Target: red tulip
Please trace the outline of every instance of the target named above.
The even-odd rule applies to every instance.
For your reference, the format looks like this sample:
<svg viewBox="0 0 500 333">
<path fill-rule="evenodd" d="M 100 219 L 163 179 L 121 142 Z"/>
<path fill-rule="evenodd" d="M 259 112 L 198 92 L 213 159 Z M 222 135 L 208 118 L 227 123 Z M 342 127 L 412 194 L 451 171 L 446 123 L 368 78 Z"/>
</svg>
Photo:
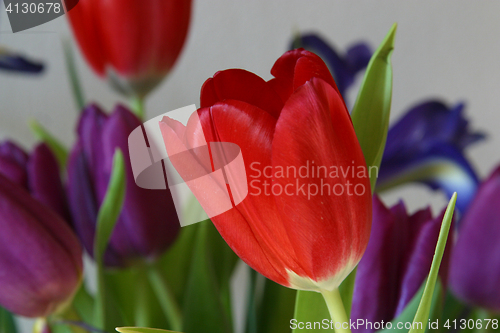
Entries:
<svg viewBox="0 0 500 333">
<path fill-rule="evenodd" d="M 186 38 L 190 19 L 191 5 L 191 0 L 151 0 L 147 1 L 131 0 L 81 0 L 68 14 L 76 38 L 87 60 L 100 76 L 107 76 L 115 88 L 128 95 L 135 95 L 142 97 L 150 91 L 160 82 L 173 66 L 180 53 Z"/>
<path fill-rule="evenodd" d="M 252 73 L 237 68 L 219 72 L 205 82 L 201 92 L 201 108 L 197 111 L 203 131 L 193 125 L 192 120 L 197 118 L 195 113 L 186 128 L 168 117 L 164 118 L 160 125 L 169 157 L 180 150 L 195 148 L 201 142 L 229 142 L 237 144 L 241 148 L 249 191 L 245 199 L 228 211 L 211 219 L 224 239 L 240 258 L 260 273 L 282 285 L 297 289 L 322 291 L 335 289 L 359 262 L 368 243 L 371 225 L 371 191 L 365 161 L 344 102 L 328 69 L 319 57 L 305 50 L 294 50 L 286 53 L 278 59 L 271 71 L 274 78 L 267 82 Z M 201 168 L 209 171 L 198 148 L 190 151 L 194 158 L 170 159 L 185 181 Z M 220 190 L 208 184 L 191 188 L 203 207 L 209 210 L 221 203 L 210 194 Z"/>
</svg>

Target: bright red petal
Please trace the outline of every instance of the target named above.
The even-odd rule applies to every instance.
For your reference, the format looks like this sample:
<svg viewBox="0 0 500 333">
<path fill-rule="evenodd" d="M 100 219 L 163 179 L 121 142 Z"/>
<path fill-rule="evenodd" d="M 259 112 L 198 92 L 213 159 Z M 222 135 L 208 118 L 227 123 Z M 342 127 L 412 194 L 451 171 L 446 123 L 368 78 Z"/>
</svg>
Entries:
<svg viewBox="0 0 500 333">
<path fill-rule="evenodd" d="M 273 88 L 279 93 L 282 98 L 286 101 L 291 94 L 298 88 L 314 77 L 320 78 L 329 84 L 338 92 L 338 89 L 328 68 L 321 58 L 311 52 L 301 49 L 295 49 L 287 52 L 278 59 L 271 70 L 271 73 L 275 78 L 272 83 Z"/>
<path fill-rule="evenodd" d="M 281 99 L 271 87 L 260 77 L 250 72 L 240 69 L 231 69 L 223 71 L 217 72 L 214 77 L 206 81 L 201 90 L 201 107 L 208 107 L 213 105 L 218 102 L 222 102 L 226 100 L 238 100 L 255 106 L 270 113 L 273 117 L 278 118 L 283 105 Z"/>
<path fill-rule="evenodd" d="M 104 47 L 102 43 L 98 17 L 95 13 L 99 13 L 99 1 L 91 0 L 80 0 L 77 6 L 68 12 L 68 17 L 79 45 L 87 60 L 96 72 L 101 76 L 105 74 L 105 69 L 106 57 L 104 51 Z"/>
<path fill-rule="evenodd" d="M 318 281 L 335 275 L 347 266 L 356 264 L 362 256 L 368 242 L 371 224 L 371 191 L 364 158 L 348 114 L 338 93 L 327 83 L 322 80 L 314 78 L 294 92 L 284 107 L 277 123 L 273 142 L 272 161 L 276 172 L 278 168 L 292 166 L 298 173 L 300 168 L 309 170 L 309 176 L 304 171 L 296 176 L 291 172 L 280 177 L 276 173 L 273 180 L 284 189 L 289 184 L 293 184 L 293 191 L 289 188 L 288 194 L 276 196 L 276 203 L 290 241 L 300 262 L 313 280 Z M 365 171 L 366 178 L 358 176 L 359 167 Z M 326 167 L 327 174 L 322 168 L 318 177 L 318 166 Z M 330 173 L 336 168 L 339 173 L 338 177 Z M 304 183 L 304 191 L 299 190 Z M 354 195 L 347 195 L 349 190 Z M 315 176 L 311 175 L 314 168 Z"/>
<path fill-rule="evenodd" d="M 245 164 L 249 188 L 248 196 L 236 207 L 237 213 L 233 210 L 212 219 L 217 228 L 226 241 L 236 253 L 252 267 L 268 277 L 281 284 L 288 285 L 286 269 L 292 270 L 303 274 L 303 270 L 295 260 L 296 256 L 276 209 L 274 199 L 270 192 L 266 196 L 263 182 L 272 183 L 272 178 L 264 176 L 263 169 L 268 166 L 266 174 L 270 175 L 272 138 L 276 120 L 266 112 L 251 105 L 237 101 L 228 101 L 224 104 L 220 103 L 210 108 L 210 118 L 207 114 L 201 117 L 203 122 L 211 119 L 213 125 L 205 124 L 204 128 L 214 127 L 216 133 L 212 134 L 221 142 L 232 142 L 237 144 L 241 149 Z M 242 218 L 236 218 L 239 214 Z"/>
</svg>

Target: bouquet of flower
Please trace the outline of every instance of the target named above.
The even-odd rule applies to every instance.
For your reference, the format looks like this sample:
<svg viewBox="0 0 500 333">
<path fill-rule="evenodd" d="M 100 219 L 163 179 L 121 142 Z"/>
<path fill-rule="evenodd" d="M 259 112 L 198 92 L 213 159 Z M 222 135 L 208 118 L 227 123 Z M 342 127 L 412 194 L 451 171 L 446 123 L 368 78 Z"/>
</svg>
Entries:
<svg viewBox="0 0 500 333">
<path fill-rule="evenodd" d="M 317 332 L 352 332 L 498 331 L 500 315 L 500 261 L 497 238 L 500 232 L 500 218 L 496 213 L 496 202 L 500 195 L 500 168 L 481 181 L 463 152 L 468 146 L 485 138 L 481 132 L 470 129 L 463 104 L 451 105 L 430 99 L 412 107 L 401 119 L 389 126 L 392 92 L 391 56 L 395 46 L 396 26 L 391 27 L 374 52 L 367 43 L 357 43 L 340 53 L 318 34 L 297 34 L 281 57 L 268 60 L 272 78 L 267 81 L 243 68 L 218 71 L 201 86 L 199 108 L 183 108 L 148 121 L 143 102 L 170 72 L 181 52 L 188 33 L 192 7 L 191 0 L 119 1 L 80 0 L 66 12 L 76 43 L 93 70 L 130 102 L 130 106 L 119 104 L 109 113 L 96 103 L 88 103 L 82 91 L 71 44 L 65 45 L 67 67 L 79 115 L 75 142 L 69 148 L 36 121 L 30 125 L 40 142 L 29 152 L 9 139 L 0 144 L 0 333 L 17 333 L 16 316 L 35 318 L 34 333 L 72 333 L 95 332 L 152 333 L 164 331 L 191 333 L 233 333 L 236 319 L 244 317 L 244 333 Z M 450 203 L 436 216 L 427 208 L 409 214 L 403 202 L 388 208 L 378 194 L 382 192 L 414 181 L 446 195 Z M 0 54 L 0 69 L 40 72 L 44 66 L 6 51 Z M 355 102 L 346 97 L 360 72 L 363 76 Z M 244 308 L 233 306 L 244 299 Z"/>
</svg>

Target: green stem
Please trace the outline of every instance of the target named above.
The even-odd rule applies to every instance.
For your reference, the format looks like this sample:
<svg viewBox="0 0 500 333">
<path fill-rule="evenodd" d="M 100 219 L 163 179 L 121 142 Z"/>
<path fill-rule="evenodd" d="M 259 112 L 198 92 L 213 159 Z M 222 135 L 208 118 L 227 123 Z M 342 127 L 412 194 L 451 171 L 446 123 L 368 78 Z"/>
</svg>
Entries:
<svg viewBox="0 0 500 333">
<path fill-rule="evenodd" d="M 107 324 L 105 320 L 106 316 L 105 309 L 106 309 L 105 302 L 105 295 L 104 297 L 105 289 L 105 284 L 104 269 L 103 260 L 101 257 L 100 259 L 96 258 L 96 270 L 97 290 L 95 302 L 94 313 L 94 325 L 99 329 L 105 329 L 106 325 Z"/>
<path fill-rule="evenodd" d="M 321 293 L 324 298 L 331 316 L 331 318 L 334 322 L 334 325 L 336 333 L 351 333 L 349 326 L 349 320 L 346 314 L 345 308 L 344 308 L 340 293 L 338 288 L 332 291 L 322 290 L 321 289 Z"/>
<path fill-rule="evenodd" d="M 157 296 L 163 311 L 166 317 L 170 324 L 173 331 L 181 331 L 182 327 L 182 317 L 180 309 L 174 296 L 158 267 L 154 264 L 148 269 L 148 274 L 151 285 L 154 291 Z"/>
<path fill-rule="evenodd" d="M 81 83 L 74 57 L 74 55 L 70 39 L 66 38 L 62 39 L 66 67 L 70 83 L 71 88 L 74 99 L 78 112 L 82 112 L 85 107 L 85 99 L 81 85 Z"/>
<path fill-rule="evenodd" d="M 134 113 L 140 120 L 143 120 L 144 118 L 144 99 L 140 97 L 133 97 L 131 100 L 131 108 Z"/>
<path fill-rule="evenodd" d="M 138 327 L 147 327 L 151 326 L 150 310 L 149 307 L 150 301 L 148 295 L 148 277 L 144 266 L 138 269 L 138 274 L 136 295 L 135 318 L 135 325 Z"/>
</svg>

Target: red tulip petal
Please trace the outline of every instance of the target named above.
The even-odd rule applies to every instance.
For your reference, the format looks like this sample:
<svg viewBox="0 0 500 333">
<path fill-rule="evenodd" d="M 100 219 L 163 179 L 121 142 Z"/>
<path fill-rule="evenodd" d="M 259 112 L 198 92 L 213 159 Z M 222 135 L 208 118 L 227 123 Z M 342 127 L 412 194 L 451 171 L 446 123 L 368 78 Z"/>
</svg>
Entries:
<svg viewBox="0 0 500 333">
<path fill-rule="evenodd" d="M 277 94 L 262 78 L 250 72 L 240 69 L 231 69 L 223 71 L 217 72 L 213 78 L 207 80 L 203 86 L 201 92 L 201 108 L 212 106 L 217 102 L 222 102 L 226 100 L 239 100 L 255 106 L 270 113 L 273 117 L 278 118 L 283 105 L 281 98 Z"/>
<path fill-rule="evenodd" d="M 284 107 L 277 123 L 273 142 L 272 161 L 276 172 L 281 167 L 294 166 L 297 171 L 307 165 L 326 166 L 328 173 L 325 177 L 306 178 L 296 177 L 291 172 L 280 177 L 275 174 L 273 181 L 283 188 L 289 184 L 299 184 L 290 195 L 276 196 L 277 207 L 286 226 L 285 230 L 294 246 L 298 261 L 305 266 L 310 278 L 319 281 L 335 275 L 347 267 L 353 268 L 364 252 L 369 236 L 371 224 L 371 191 L 364 158 L 348 114 L 338 93 L 327 83 L 322 80 L 314 78 L 303 86 L 296 90 Z M 308 186 L 312 195 L 315 188 L 325 191 L 307 197 Z M 334 178 L 331 174 L 332 167 L 337 167 L 340 175 Z M 354 193 L 355 188 L 360 195 L 347 195 L 348 191 Z M 366 173 L 358 177 L 358 172 L 360 168 Z M 299 187 L 305 185 L 305 194 Z M 332 194 L 328 195 L 327 184 Z M 342 171 L 348 173 L 342 176 Z M 341 189 L 345 192 L 340 195 Z"/>
<path fill-rule="evenodd" d="M 287 52 L 278 59 L 271 70 L 271 74 L 276 78 L 270 81 L 272 86 L 278 93 L 285 102 L 293 92 L 293 91 L 314 77 L 320 78 L 330 85 L 340 94 L 331 74 L 325 63 L 315 54 L 303 49 L 295 49 Z"/>
<path fill-rule="evenodd" d="M 271 177 L 266 177 L 263 172 L 265 167 L 271 168 L 271 153 L 273 133 L 276 120 L 266 112 L 254 106 L 238 101 L 227 101 L 224 104 L 220 103 L 205 111 L 201 118 L 205 128 L 214 128 L 216 132 L 210 135 L 216 137 L 217 141 L 236 143 L 241 149 L 245 165 L 249 188 L 248 196 L 237 207 L 238 214 L 232 211 L 213 218 L 214 224 L 231 248 L 251 266 L 266 276 L 284 285 L 288 285 L 286 269 L 295 271 L 304 274 L 303 270 L 296 261 L 294 250 L 286 234 L 283 223 L 277 213 L 273 195 L 264 195 L 264 182 L 271 183 Z M 268 261 L 275 269 L 263 268 L 269 266 Z M 242 218 L 234 218 L 240 213 Z M 213 124 L 206 124 L 211 120 Z M 245 242 L 241 241 L 244 236 Z"/>
<path fill-rule="evenodd" d="M 87 60 L 95 71 L 101 76 L 105 74 L 106 55 L 99 26 L 99 4 L 100 1 L 90 0 L 80 1 L 78 2 L 80 3 L 67 14 L 74 32 L 75 36 L 79 43 L 81 49 Z"/>
<path fill-rule="evenodd" d="M 176 1 L 167 1 L 161 0 L 157 2 L 160 7 L 156 14 L 159 18 L 159 25 L 158 29 L 161 33 L 153 31 L 157 37 L 158 44 L 154 51 L 155 56 L 154 67 L 161 72 L 167 72 L 173 66 L 181 51 L 187 36 L 190 21 L 192 0 Z"/>
</svg>

